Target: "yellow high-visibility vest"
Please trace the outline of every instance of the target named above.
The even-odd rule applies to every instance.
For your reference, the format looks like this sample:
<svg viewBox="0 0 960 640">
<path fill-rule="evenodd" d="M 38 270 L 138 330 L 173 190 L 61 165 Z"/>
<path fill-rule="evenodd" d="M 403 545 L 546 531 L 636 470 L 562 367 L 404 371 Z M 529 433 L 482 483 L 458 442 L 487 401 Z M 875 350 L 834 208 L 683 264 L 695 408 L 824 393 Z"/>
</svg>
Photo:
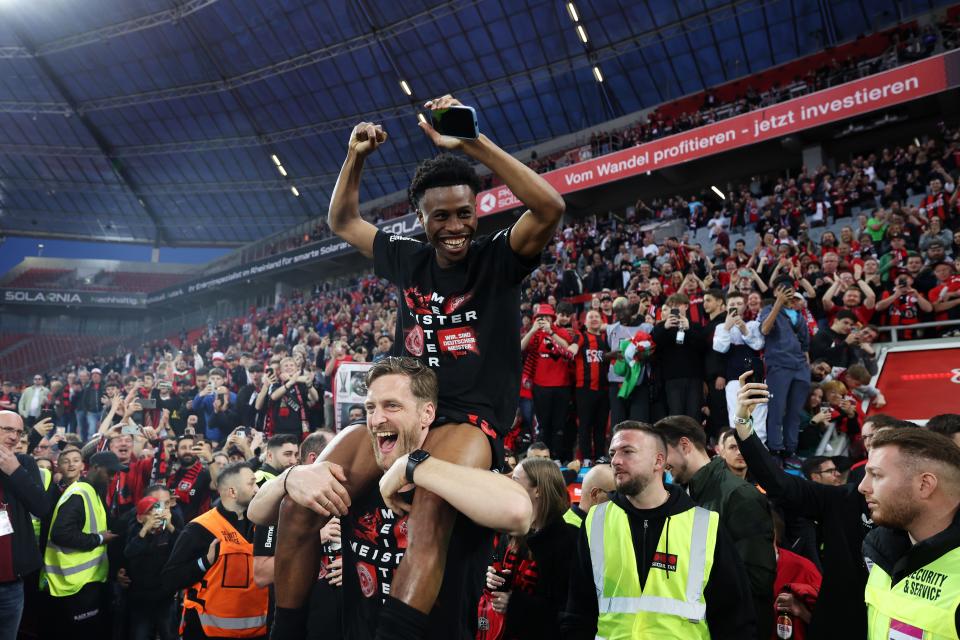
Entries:
<svg viewBox="0 0 960 640">
<path fill-rule="evenodd" d="M 636 556 L 627 513 L 613 502 L 605 502 L 591 508 L 585 521 L 599 608 L 597 638 L 605 640 L 630 640 L 634 638 L 662 638 L 707 639 L 711 636 L 705 620 L 706 604 L 703 593 L 712 569 L 719 519 L 717 513 L 698 507 L 670 516 L 661 531 L 654 558 L 643 588 L 641 589 Z"/>
<path fill-rule="evenodd" d="M 878 565 L 874 564 L 870 571 L 865 591 L 865 600 L 868 612 L 868 640 L 877 640 L 897 637 L 904 638 L 922 638 L 928 640 L 959 639 L 956 629 L 955 613 L 960 603 L 960 548 L 954 548 L 921 568 L 917 569 L 894 585 L 891 576 Z"/>
<path fill-rule="evenodd" d="M 571 508 L 566 511 L 563 515 L 563 520 L 567 523 L 575 527 L 580 528 L 582 524 L 582 520 L 578 514 Z"/>
<path fill-rule="evenodd" d="M 42 467 L 38 467 L 44 491 L 46 492 L 49 488 L 52 477 L 50 471 Z M 41 521 L 37 516 L 31 514 L 32 523 L 38 545 L 40 541 Z"/>
<path fill-rule="evenodd" d="M 44 554 L 44 570 L 51 596 L 62 597 L 76 594 L 84 585 L 95 582 L 106 582 L 108 574 L 108 562 L 106 545 L 100 545 L 89 551 L 61 548 L 49 539 Z M 85 520 L 81 532 L 89 534 L 100 534 L 107 531 L 107 519 L 104 507 L 93 486 L 83 481 L 75 481 L 63 494 L 56 505 L 51 523 L 51 531 L 55 526 L 60 509 L 71 497 L 79 494 L 83 499 L 85 510 Z"/>
</svg>

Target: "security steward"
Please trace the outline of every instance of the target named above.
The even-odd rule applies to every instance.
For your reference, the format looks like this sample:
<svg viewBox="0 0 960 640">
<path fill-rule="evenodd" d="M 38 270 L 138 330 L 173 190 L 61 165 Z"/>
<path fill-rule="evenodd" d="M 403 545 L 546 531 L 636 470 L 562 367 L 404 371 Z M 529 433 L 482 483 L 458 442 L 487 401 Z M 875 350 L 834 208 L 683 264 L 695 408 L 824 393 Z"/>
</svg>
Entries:
<svg viewBox="0 0 960 640">
<path fill-rule="evenodd" d="M 106 608 L 109 602 L 108 580 L 109 568 L 107 545 L 119 536 L 109 530 L 107 520 L 106 493 L 116 474 L 124 469 L 115 453 L 104 451 L 90 457 L 88 474 L 67 487 L 55 506 L 48 540 L 44 553 L 44 571 L 53 609 L 51 620 L 58 637 L 95 637 L 109 631 L 109 616 Z"/>
<path fill-rule="evenodd" d="M 222 468 L 217 481 L 220 503 L 216 508 L 202 514 L 185 526 L 161 575 L 164 589 L 172 591 L 185 589 L 180 634 L 184 640 L 204 638 L 267 638 L 268 588 L 258 588 L 254 583 L 253 554 L 254 526 L 246 517 L 246 509 L 257 490 L 254 472 L 244 463 L 234 463 Z"/>
<path fill-rule="evenodd" d="M 734 546 L 721 526 L 717 513 L 698 507 L 677 485 L 664 486 L 663 477 L 667 451 L 663 436 L 649 424 L 626 420 L 616 426 L 610 447 L 616 490 L 608 501 L 591 507 L 581 529 L 578 556 L 571 578 L 567 609 L 561 616 L 562 638 L 573 640 L 626 640 L 636 638 L 746 638 L 755 636 L 755 621 L 748 578 Z"/>
<path fill-rule="evenodd" d="M 266 444 L 266 453 L 264 462 L 255 473 L 256 481 L 259 487 L 281 474 L 284 470 L 298 464 L 299 440 L 293 434 L 279 434 L 271 437 Z"/>
<path fill-rule="evenodd" d="M 868 640 L 885 640 L 892 638 L 935 640 L 943 638 L 957 638 L 960 633 L 960 485 L 960 448 L 946 436 L 923 429 L 889 429 L 878 432 L 873 441 L 860 491 L 865 497 L 874 523 L 880 525 L 867 535 L 862 548 L 870 570 L 865 592 L 868 623 Z"/>
</svg>

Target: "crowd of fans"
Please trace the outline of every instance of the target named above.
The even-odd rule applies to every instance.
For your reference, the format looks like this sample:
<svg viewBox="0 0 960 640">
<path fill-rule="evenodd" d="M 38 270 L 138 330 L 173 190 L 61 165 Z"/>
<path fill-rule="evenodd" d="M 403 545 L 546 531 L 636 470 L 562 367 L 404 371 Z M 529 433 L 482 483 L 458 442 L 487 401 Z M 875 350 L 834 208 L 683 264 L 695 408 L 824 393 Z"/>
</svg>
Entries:
<svg viewBox="0 0 960 640">
<path fill-rule="evenodd" d="M 800 628 L 837 603 L 817 606 L 822 579 L 836 591 L 839 560 L 821 553 L 822 543 L 838 533 L 811 526 L 797 481 L 852 487 L 862 478 L 862 462 L 878 429 L 905 424 L 867 409 L 882 409 L 886 399 L 871 384 L 881 327 L 941 321 L 937 328 L 904 329 L 903 339 L 953 335 L 959 326 L 941 322 L 960 319 L 960 278 L 953 262 L 960 254 L 960 216 L 956 180 L 960 164 L 960 133 L 945 126 L 925 143 L 890 148 L 791 178 L 756 178 L 720 199 L 678 198 L 637 206 L 624 220 L 580 220 L 563 226 L 524 288 L 522 307 L 524 365 L 517 422 L 506 440 L 508 465 L 526 457 L 551 457 L 563 465 L 559 477 L 530 465 L 522 477 L 582 487 L 580 510 L 602 499 L 610 484 L 592 485 L 583 475 L 606 467 L 612 426 L 628 420 L 657 425 L 666 435 L 674 480 L 688 485 L 695 502 L 710 502 L 709 490 L 727 491 L 705 477 L 724 472 L 761 484 L 785 524 L 777 529 L 781 555 L 802 569 L 804 581 L 780 581 L 779 566 L 755 531 L 742 534 L 757 548 L 747 566 L 755 604 L 788 614 Z M 3 384 L 0 409 L 19 413 L 25 426 L 11 446 L 44 469 L 50 510 L 36 520 L 48 572 L 67 556 L 50 555 L 51 548 L 107 549 L 110 571 L 59 603 L 81 608 L 104 596 L 113 602 L 115 633 L 138 637 L 171 637 L 178 583 L 164 569 L 183 527 L 218 501 L 243 509 L 245 481 L 272 477 L 308 454 L 316 455 L 334 434 L 334 374 L 344 361 L 378 361 L 392 353 L 398 294 L 370 274 L 350 290 L 318 290 L 195 332 L 108 358 L 94 358 L 35 376 L 31 385 Z M 81 479 L 103 503 L 107 531 L 77 532 L 51 523 L 52 506 Z M 768 405 L 751 417 L 757 447 L 731 432 L 743 378 L 764 380 L 773 394 Z M 658 240 L 641 225 L 643 217 L 684 217 L 692 230 L 707 224 L 714 243 L 710 251 L 684 237 Z M 485 621 L 511 614 L 502 597 L 504 583 L 493 573 L 478 610 Z M 524 565 L 516 543 L 506 542 L 498 567 Z M 753 248 L 729 238 L 732 230 L 753 228 L 761 239 Z M 733 533 L 745 512 L 728 507 L 720 518 Z M 846 220 L 850 223 L 812 239 L 812 226 Z M 45 624 L 28 606 L 27 629 Z M 956 420 L 944 417 L 944 431 L 957 430 Z M 350 417 L 361 420 L 365 409 L 358 404 Z M 536 580 L 513 588 L 537 591 Z M 49 574 L 46 589 L 63 590 Z M 50 619 L 68 620 L 71 608 Z M 238 472 L 237 461 L 258 475 Z M 82 488 L 72 510 L 82 509 Z"/>
</svg>

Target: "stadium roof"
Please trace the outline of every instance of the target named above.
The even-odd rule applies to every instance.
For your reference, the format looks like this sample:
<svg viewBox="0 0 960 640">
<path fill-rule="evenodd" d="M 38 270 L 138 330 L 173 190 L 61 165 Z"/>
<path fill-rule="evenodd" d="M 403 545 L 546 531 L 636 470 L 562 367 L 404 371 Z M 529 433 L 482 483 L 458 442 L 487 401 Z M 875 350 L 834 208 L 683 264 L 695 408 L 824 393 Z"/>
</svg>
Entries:
<svg viewBox="0 0 960 640">
<path fill-rule="evenodd" d="M 362 118 L 383 123 L 392 139 L 369 164 L 363 198 L 374 198 L 406 188 L 417 160 L 434 152 L 416 126 L 416 105 L 446 91 L 477 107 L 482 128 L 507 149 L 517 150 L 794 59 L 907 19 L 943 3 L 935 1 L 853 0 L 684 0 L 579 0 L 572 10 L 560 0 L 126 0 L 2 0 L 0 12 L 0 228 L 4 233 L 150 242 L 160 245 L 247 243 L 325 212 L 350 127 Z M 574 12 L 588 42 L 575 31 Z"/>
</svg>

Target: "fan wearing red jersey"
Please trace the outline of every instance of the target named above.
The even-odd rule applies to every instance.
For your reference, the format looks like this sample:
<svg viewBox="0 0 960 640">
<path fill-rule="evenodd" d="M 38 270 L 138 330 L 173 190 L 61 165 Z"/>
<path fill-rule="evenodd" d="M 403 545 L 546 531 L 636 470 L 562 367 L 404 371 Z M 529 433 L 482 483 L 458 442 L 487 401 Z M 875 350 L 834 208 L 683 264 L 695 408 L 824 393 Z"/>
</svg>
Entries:
<svg viewBox="0 0 960 640">
<path fill-rule="evenodd" d="M 434 457 L 454 464 L 488 469 L 495 464 L 501 435 L 511 426 L 517 410 L 516 390 L 520 384 L 520 282 L 538 265 L 541 252 L 552 237 L 565 209 L 563 199 L 544 179 L 482 135 L 472 140 L 441 135 L 424 121 L 419 126 L 436 146 L 447 151 L 459 151 L 490 169 L 529 209 L 509 228 L 488 236 L 477 236 L 477 200 L 481 181 L 468 161 L 446 154 L 423 162 L 414 177 L 409 192 L 428 241 L 383 233 L 359 215 L 360 180 L 366 158 L 388 139 L 382 126 L 361 122 L 351 133 L 346 158 L 331 199 L 328 222 L 332 230 L 368 258 L 373 258 L 376 274 L 393 282 L 401 292 L 394 353 L 413 356 L 438 373 L 440 388 L 435 422 L 422 447 Z M 362 428 L 347 429 L 322 452 L 319 464 L 298 468 L 288 484 L 298 484 L 299 503 L 284 499 L 278 528 L 275 638 L 303 638 L 305 619 L 304 605 L 319 568 L 318 532 L 330 516 L 346 514 L 352 499 L 376 481 L 380 472 Z M 429 491 L 416 491 L 409 518 L 410 539 L 379 620 L 377 640 L 416 638 L 421 636 L 443 578 L 455 510 Z M 461 104 L 446 96 L 426 103 L 425 109 L 441 111 Z"/>
<path fill-rule="evenodd" d="M 592 310 L 587 312 L 585 326 L 576 334 L 574 343 L 578 349 L 574 359 L 575 367 L 575 395 L 578 418 L 578 428 L 580 459 L 588 458 L 594 460 L 606 454 L 606 430 L 609 413 L 609 403 L 607 388 L 607 376 L 611 349 L 607 343 L 606 334 L 602 330 L 603 321 L 598 311 Z"/>
</svg>

